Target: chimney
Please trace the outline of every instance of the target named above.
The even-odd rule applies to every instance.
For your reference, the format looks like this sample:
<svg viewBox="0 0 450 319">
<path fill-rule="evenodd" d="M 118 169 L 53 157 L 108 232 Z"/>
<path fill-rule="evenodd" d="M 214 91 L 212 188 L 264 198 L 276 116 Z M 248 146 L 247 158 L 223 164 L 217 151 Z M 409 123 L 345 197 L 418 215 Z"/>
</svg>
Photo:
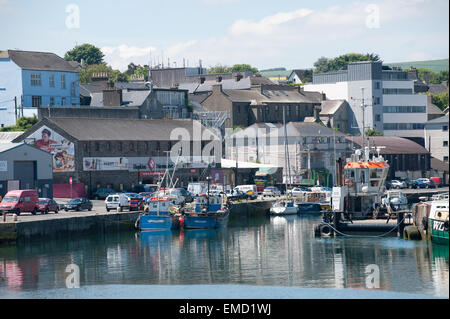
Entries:
<svg viewBox="0 0 450 319">
<path fill-rule="evenodd" d="M 314 108 L 314 118 L 316 122 L 320 121 L 320 116 L 319 116 L 321 109 L 321 107 L 317 105 L 315 105 Z"/>
<path fill-rule="evenodd" d="M 94 85 L 101 86 L 105 88 L 108 86 L 108 74 L 106 73 L 93 73 L 91 77 L 91 83 Z"/>
<path fill-rule="evenodd" d="M 222 94 L 223 93 L 222 86 L 221 84 L 216 84 L 212 86 L 212 90 L 213 94 L 218 93 Z"/>
<path fill-rule="evenodd" d="M 122 90 L 117 88 L 113 87 L 112 83 L 108 83 L 108 87 L 104 90 L 103 91 L 103 106 L 121 106 L 123 101 L 122 96 Z"/>
</svg>

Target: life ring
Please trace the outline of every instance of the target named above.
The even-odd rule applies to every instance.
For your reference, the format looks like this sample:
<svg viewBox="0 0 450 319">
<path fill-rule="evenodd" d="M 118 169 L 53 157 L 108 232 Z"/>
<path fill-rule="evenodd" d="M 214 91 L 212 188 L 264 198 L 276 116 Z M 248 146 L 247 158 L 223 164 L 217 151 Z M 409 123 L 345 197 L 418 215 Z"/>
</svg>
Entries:
<svg viewBox="0 0 450 319">
<path fill-rule="evenodd" d="M 355 186 L 355 182 L 353 180 L 349 179 L 348 179 L 344 181 L 346 182 L 345 183 L 349 188 L 353 188 Z"/>
<path fill-rule="evenodd" d="M 323 237 L 329 237 L 331 236 L 333 232 L 332 228 L 328 225 L 323 225 L 321 226 L 320 227 L 320 235 Z"/>
</svg>

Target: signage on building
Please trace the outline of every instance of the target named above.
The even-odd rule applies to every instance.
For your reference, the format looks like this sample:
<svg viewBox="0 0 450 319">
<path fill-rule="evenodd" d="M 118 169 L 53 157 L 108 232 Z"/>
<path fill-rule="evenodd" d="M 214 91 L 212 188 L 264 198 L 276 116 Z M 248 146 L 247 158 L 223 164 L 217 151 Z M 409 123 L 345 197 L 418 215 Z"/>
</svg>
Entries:
<svg viewBox="0 0 450 319">
<path fill-rule="evenodd" d="M 43 126 L 25 139 L 26 142 L 52 154 L 53 156 L 53 172 L 73 172 L 75 169 L 75 164 L 74 160 L 75 148 L 73 143 L 60 135 L 53 130 L 45 126 Z"/>
<path fill-rule="evenodd" d="M 164 174 L 164 172 L 156 172 L 144 171 L 139 173 L 140 177 L 156 177 L 163 176 Z"/>
<path fill-rule="evenodd" d="M 83 158 L 83 171 L 99 171 L 122 170 L 128 170 L 129 166 L 128 163 L 128 159 L 123 157 L 111 157 L 93 158 L 87 157 L 89 158 Z"/>
<path fill-rule="evenodd" d="M 196 169 L 192 169 L 191 168 L 190 173 L 196 173 Z"/>
</svg>

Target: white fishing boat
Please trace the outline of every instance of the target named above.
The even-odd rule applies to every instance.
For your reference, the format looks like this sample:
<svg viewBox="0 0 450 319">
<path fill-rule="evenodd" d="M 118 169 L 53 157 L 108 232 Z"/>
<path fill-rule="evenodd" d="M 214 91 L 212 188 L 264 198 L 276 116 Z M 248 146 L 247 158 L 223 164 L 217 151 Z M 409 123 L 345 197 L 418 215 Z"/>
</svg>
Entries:
<svg viewBox="0 0 450 319">
<path fill-rule="evenodd" d="M 273 215 L 293 215 L 298 213 L 298 209 L 297 207 L 292 200 L 280 200 L 276 202 L 275 202 L 270 209 L 270 214 Z"/>
</svg>

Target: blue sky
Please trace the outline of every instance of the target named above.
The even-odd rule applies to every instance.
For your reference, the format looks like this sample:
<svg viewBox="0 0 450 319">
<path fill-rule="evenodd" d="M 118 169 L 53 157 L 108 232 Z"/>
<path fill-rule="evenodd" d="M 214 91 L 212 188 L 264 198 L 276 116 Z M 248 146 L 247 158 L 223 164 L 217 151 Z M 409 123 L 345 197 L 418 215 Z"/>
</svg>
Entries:
<svg viewBox="0 0 450 319">
<path fill-rule="evenodd" d="M 449 1 L 445 0 L 371 0 L 367 1 L 231 0 L 149 0 L 108 1 L 98 0 L 73 0 L 69 1 L 53 0 L 0 0 L 0 49 L 16 49 L 53 52 L 61 56 L 77 44 L 90 43 L 102 49 L 106 56 L 105 60 L 115 68 L 124 70 L 130 62 L 142 64 L 161 62 L 163 56 L 165 66 L 170 58 L 171 66 L 182 65 L 184 57 L 191 67 L 201 59 L 206 67 L 219 64 L 228 65 L 239 63 L 248 63 L 261 69 L 276 67 L 296 68 L 309 67 L 321 56 L 333 57 L 350 52 L 366 53 L 375 51 L 385 62 L 398 62 L 448 58 Z M 73 4 L 80 15 L 73 10 Z"/>
</svg>

